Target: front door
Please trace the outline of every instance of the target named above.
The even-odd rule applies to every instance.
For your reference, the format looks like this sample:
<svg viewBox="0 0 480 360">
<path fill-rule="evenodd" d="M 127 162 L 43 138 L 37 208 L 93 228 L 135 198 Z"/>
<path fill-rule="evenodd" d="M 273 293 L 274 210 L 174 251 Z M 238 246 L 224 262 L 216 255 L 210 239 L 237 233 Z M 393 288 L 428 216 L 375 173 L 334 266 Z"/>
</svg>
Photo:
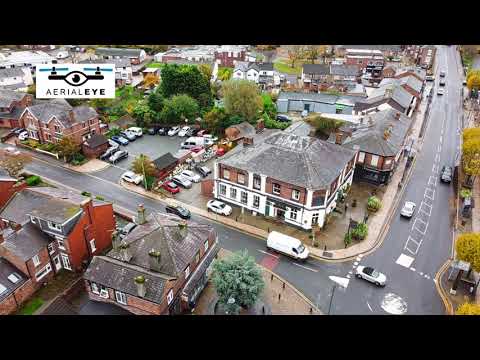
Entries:
<svg viewBox="0 0 480 360">
<path fill-rule="evenodd" d="M 304 110 L 307 110 L 305 111 L 310 112 L 310 104 L 304 104 Z"/>
<path fill-rule="evenodd" d="M 285 211 L 282 209 L 277 209 L 277 212 L 276 213 L 277 217 L 282 219 L 285 218 Z"/>
<path fill-rule="evenodd" d="M 65 254 L 61 254 L 62 258 L 63 267 L 68 270 L 72 270 L 69 259 L 68 255 Z"/>
<path fill-rule="evenodd" d="M 60 259 L 60 256 L 58 255 L 53 258 L 56 270 L 57 271 L 59 271 L 62 267 Z"/>
</svg>

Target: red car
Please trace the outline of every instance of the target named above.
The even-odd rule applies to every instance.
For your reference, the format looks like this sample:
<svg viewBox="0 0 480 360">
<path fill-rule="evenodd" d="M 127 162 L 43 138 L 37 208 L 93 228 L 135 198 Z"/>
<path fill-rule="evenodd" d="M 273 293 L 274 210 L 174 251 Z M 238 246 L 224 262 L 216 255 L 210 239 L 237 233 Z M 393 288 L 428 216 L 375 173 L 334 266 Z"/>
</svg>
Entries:
<svg viewBox="0 0 480 360">
<path fill-rule="evenodd" d="M 164 183 L 162 187 L 169 192 L 173 194 L 180 192 L 180 189 L 174 182 L 170 181 L 165 183 Z"/>
<path fill-rule="evenodd" d="M 223 156 L 225 153 L 225 149 L 223 148 L 218 148 L 216 152 L 216 155 L 219 156 Z"/>
<path fill-rule="evenodd" d="M 197 153 L 203 150 L 203 146 L 196 146 L 190 149 L 192 152 Z"/>
</svg>

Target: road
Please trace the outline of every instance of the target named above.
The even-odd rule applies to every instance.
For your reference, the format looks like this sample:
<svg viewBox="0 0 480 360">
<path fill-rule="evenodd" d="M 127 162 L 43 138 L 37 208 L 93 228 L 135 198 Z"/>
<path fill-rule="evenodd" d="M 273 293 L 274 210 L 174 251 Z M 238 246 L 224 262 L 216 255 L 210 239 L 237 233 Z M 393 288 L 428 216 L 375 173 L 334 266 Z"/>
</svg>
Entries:
<svg viewBox="0 0 480 360">
<path fill-rule="evenodd" d="M 436 273 L 450 255 L 452 242 L 452 221 L 450 211 L 454 195 L 452 186 L 439 182 L 439 171 L 444 164 L 453 165 L 458 145 L 458 126 L 462 111 L 460 96 L 461 83 L 460 72 L 461 66 L 454 47 L 440 46 L 437 57 L 437 75 L 440 70 L 446 70 L 446 90 L 443 96 L 434 95 L 429 123 L 422 150 L 418 155 L 411 179 L 407 185 L 401 201 L 381 247 L 373 253 L 352 264 L 350 271 L 357 265 L 373 266 L 388 276 L 388 284 L 383 288 L 378 288 L 374 285 L 355 278 L 352 273 L 348 274 L 350 278 L 347 288 L 343 291 L 335 291 L 331 314 L 445 314 L 445 308 L 435 286 L 434 278 Z M 404 201 L 414 201 L 417 205 L 414 216 L 410 219 L 401 218 L 399 214 Z M 439 76 L 437 76 L 434 93 L 438 86 Z"/>
</svg>

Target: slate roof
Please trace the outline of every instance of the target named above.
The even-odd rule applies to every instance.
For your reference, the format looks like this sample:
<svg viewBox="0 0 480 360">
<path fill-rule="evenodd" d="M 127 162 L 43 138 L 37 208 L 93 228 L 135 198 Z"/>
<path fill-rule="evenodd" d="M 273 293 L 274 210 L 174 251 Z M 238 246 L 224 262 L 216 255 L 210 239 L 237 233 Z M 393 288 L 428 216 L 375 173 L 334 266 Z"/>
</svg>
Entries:
<svg viewBox="0 0 480 360">
<path fill-rule="evenodd" d="M 0 303 L 11 294 L 18 288 L 24 284 L 27 280 L 26 276 L 19 270 L 15 266 L 5 259 L 0 257 L 0 285 L 6 288 L 0 295 Z M 20 279 L 15 283 L 14 283 L 8 278 L 11 274 L 15 274 L 15 276 Z"/>
<path fill-rule="evenodd" d="M 257 64 L 260 71 L 272 71 L 274 70 L 274 66 L 273 63 L 259 63 Z"/>
<path fill-rule="evenodd" d="M 0 107 L 10 107 L 11 103 L 14 101 L 20 101 L 28 94 L 24 93 L 5 89 L 0 89 Z"/>
<path fill-rule="evenodd" d="M 178 161 L 178 159 L 173 156 L 170 152 L 169 152 L 154 160 L 153 161 L 153 162 L 158 170 L 161 170 L 166 168 L 170 166 Z"/>
<path fill-rule="evenodd" d="M 400 105 L 402 108 L 407 109 L 411 102 L 413 96 L 398 84 L 394 83 L 389 83 L 374 89 L 370 95 L 367 99 L 358 101 L 358 103 L 363 104 L 375 103 L 384 99 L 391 99 Z"/>
<path fill-rule="evenodd" d="M 426 76 L 426 70 L 421 68 L 413 67 L 406 67 L 400 68 L 396 70 L 395 76 L 398 76 L 404 73 L 409 72 L 413 73 L 420 77 L 421 79 L 425 80 Z"/>
<path fill-rule="evenodd" d="M 181 220 L 176 217 L 170 216 L 163 214 L 151 214 L 144 225 L 139 225 L 127 236 L 122 240 L 129 245 L 129 250 L 132 257 L 127 263 L 145 269 L 150 269 L 149 250 L 154 249 L 161 252 L 160 268 L 160 273 L 172 278 L 176 278 L 183 275 L 184 270 L 192 261 L 199 250 L 204 244 L 206 240 L 216 235 L 215 230 L 209 225 L 190 222 L 185 230 L 181 230 L 178 225 L 181 224 Z M 108 257 L 123 261 L 120 250 L 114 249 L 107 254 Z"/>
<path fill-rule="evenodd" d="M 301 136 L 309 136 L 312 131 L 314 129 L 311 125 L 306 122 L 302 120 L 303 121 L 298 121 L 294 122 L 287 128 L 283 131 L 296 135 Z"/>
<path fill-rule="evenodd" d="M 331 75 L 338 76 L 358 76 L 360 72 L 358 67 L 355 65 L 335 64 L 331 64 L 330 67 L 330 71 Z"/>
<path fill-rule="evenodd" d="M 37 254 L 38 254 L 41 249 L 45 248 L 52 239 L 35 225 L 29 222 L 29 223 L 23 225 L 19 231 L 12 231 L 6 235 L 4 233 L 4 241 L 1 245 L 6 249 L 25 261 L 30 259 Z"/>
<path fill-rule="evenodd" d="M 156 273 L 147 270 L 140 267 L 111 258 L 107 256 L 94 256 L 88 268 L 85 272 L 83 277 L 86 279 L 137 297 L 138 297 L 137 286 L 134 280 L 136 276 L 143 276 L 145 279 L 145 289 L 146 287 L 145 299 L 157 303 L 161 303 L 163 299 L 163 293 L 167 279 Z"/>
<path fill-rule="evenodd" d="M 362 100 L 359 96 L 351 96 L 345 95 L 339 96 L 331 94 L 319 93 L 313 93 L 291 92 L 287 92 L 281 91 L 278 97 L 278 100 L 291 100 L 310 101 L 323 103 L 330 104 L 343 104 L 347 105 L 352 106 L 357 102 Z"/>
<path fill-rule="evenodd" d="M 37 105 L 29 106 L 28 109 L 38 120 L 44 123 L 48 123 L 54 116 L 66 129 L 77 123 L 82 123 L 95 117 L 98 116 L 97 112 L 92 108 L 84 105 L 73 107 L 64 100 L 62 99 L 56 99 L 45 103 L 42 103 Z"/>
<path fill-rule="evenodd" d="M 352 136 L 346 139 L 343 144 L 347 147 L 353 149 L 355 145 L 359 146 L 361 151 L 382 156 L 396 156 L 401 149 L 408 132 L 411 126 L 411 119 L 404 115 L 393 109 L 379 111 L 367 117 L 371 119 L 372 124 L 363 126 L 359 125 L 356 131 L 353 132 Z M 385 131 L 389 131 L 389 136 L 385 138 Z M 400 119 L 396 118 L 396 113 L 400 114 Z"/>
<path fill-rule="evenodd" d="M 110 124 L 110 126 L 115 127 L 121 127 L 128 126 L 134 124 L 135 124 L 135 119 L 128 114 L 126 114 Z"/>
<path fill-rule="evenodd" d="M 11 112 L 0 112 L 0 118 L 9 119 L 19 119 L 25 109 L 26 108 L 21 106 L 19 107 L 15 106 L 12 110 Z"/>
<path fill-rule="evenodd" d="M 96 55 L 113 56 L 135 57 L 139 57 L 142 50 L 143 49 L 138 49 L 116 48 L 106 48 L 100 47 L 95 50 Z"/>
<path fill-rule="evenodd" d="M 83 64 L 114 64 L 116 68 L 132 67 L 130 60 L 128 59 L 122 58 L 118 58 L 120 59 L 93 59 L 81 61 L 78 63 Z"/>
<path fill-rule="evenodd" d="M 330 75 L 330 68 L 328 64 L 304 64 L 303 67 L 303 73 L 306 74 L 326 75 Z"/>
<path fill-rule="evenodd" d="M 418 80 L 415 76 L 411 75 L 399 78 L 385 78 L 381 81 L 379 85 L 382 86 L 389 84 L 398 85 L 402 86 L 405 85 L 409 86 L 411 88 L 418 93 L 422 93 L 421 92 L 423 85 L 422 81 Z"/>
<path fill-rule="evenodd" d="M 23 78 L 24 74 L 25 75 L 21 68 L 6 68 L 4 69 L 0 69 L 0 78 L 4 78 L 19 77 Z"/>
<path fill-rule="evenodd" d="M 18 180 L 14 178 L 4 169 L 0 168 L 0 181 L 16 181 Z"/>
<path fill-rule="evenodd" d="M 241 151 L 227 153 L 219 162 L 222 164 L 247 171 L 265 175 L 290 184 L 314 190 L 319 189 L 325 189 L 338 176 L 345 166 L 353 158 L 355 151 L 308 136 L 299 136 L 285 132 L 276 132 L 259 143 L 255 143 L 251 146 L 243 147 Z"/>
<path fill-rule="evenodd" d="M 106 143 L 108 143 L 108 138 L 105 136 L 101 134 L 93 134 L 89 139 L 84 142 L 87 146 L 91 148 L 95 148 L 99 146 L 103 145 Z"/>
</svg>

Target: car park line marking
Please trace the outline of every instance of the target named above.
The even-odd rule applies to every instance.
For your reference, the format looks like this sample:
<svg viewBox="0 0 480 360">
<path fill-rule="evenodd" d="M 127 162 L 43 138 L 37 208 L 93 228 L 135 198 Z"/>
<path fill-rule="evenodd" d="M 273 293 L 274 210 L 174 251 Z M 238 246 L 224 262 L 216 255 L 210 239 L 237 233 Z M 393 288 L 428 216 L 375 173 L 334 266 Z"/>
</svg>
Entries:
<svg viewBox="0 0 480 360">
<path fill-rule="evenodd" d="M 435 190 L 434 190 L 427 188 L 425 190 L 424 197 L 431 199 L 429 200 L 434 200 L 434 198 Z"/>
<path fill-rule="evenodd" d="M 409 268 L 415 259 L 414 258 L 409 256 L 402 253 L 396 261 L 396 263 L 407 268 Z"/>
<path fill-rule="evenodd" d="M 410 267 L 410 270 L 414 272 L 416 271 L 416 269 L 412 267 Z"/>
<path fill-rule="evenodd" d="M 416 255 L 420 247 L 422 241 L 418 242 L 414 240 L 409 236 L 409 237 L 405 245 L 404 250 L 406 250 L 412 254 L 412 255 Z M 415 250 L 411 250 L 409 247 L 409 245 L 410 241 L 414 243 L 415 245 Z"/>
<path fill-rule="evenodd" d="M 307 270 L 314 272 L 318 272 L 318 270 L 307 267 L 303 265 L 299 264 L 295 262 L 292 263 Z"/>
<path fill-rule="evenodd" d="M 405 245 L 404 250 L 406 250 L 412 254 L 412 255 L 416 255 L 418 250 L 418 246 L 416 251 L 414 251 L 410 250 L 408 247 L 408 245 Z"/>
<path fill-rule="evenodd" d="M 433 205 L 433 201 L 432 200 L 428 198 L 424 198 L 424 203 L 431 206 Z M 428 203 L 430 202 L 431 204 Z"/>
<path fill-rule="evenodd" d="M 434 176 L 429 176 L 428 185 L 433 185 L 433 187 L 435 187 L 437 183 L 436 179 L 438 179 Z"/>
<path fill-rule="evenodd" d="M 428 204 L 423 201 L 421 203 L 420 210 L 419 208 L 420 212 L 421 212 L 427 215 L 428 216 L 432 215 L 431 214 L 432 208 L 432 206 Z M 422 208 L 424 207 L 428 209 L 428 212 Z"/>
<path fill-rule="evenodd" d="M 442 145 L 438 145 L 437 152 L 440 153 L 442 149 Z"/>
<path fill-rule="evenodd" d="M 418 217 L 416 217 L 414 223 L 412 227 L 412 232 L 415 229 L 423 235 L 425 235 L 425 234 L 427 230 L 428 224 L 429 223 L 422 220 Z M 417 222 L 422 223 L 424 224 L 425 228 L 422 232 L 422 229 L 417 226 Z"/>
<path fill-rule="evenodd" d="M 279 256 L 275 255 L 272 254 L 266 251 L 265 251 L 258 249 L 257 249 L 258 251 L 265 254 L 273 257 L 277 259 L 279 259 Z"/>
<path fill-rule="evenodd" d="M 373 311 L 369 303 L 368 302 L 367 300 L 367 305 L 370 311 L 373 312 Z"/>
<path fill-rule="evenodd" d="M 437 164 L 440 160 L 440 155 L 437 153 L 435 157 L 435 162 L 437 162 Z"/>
</svg>

